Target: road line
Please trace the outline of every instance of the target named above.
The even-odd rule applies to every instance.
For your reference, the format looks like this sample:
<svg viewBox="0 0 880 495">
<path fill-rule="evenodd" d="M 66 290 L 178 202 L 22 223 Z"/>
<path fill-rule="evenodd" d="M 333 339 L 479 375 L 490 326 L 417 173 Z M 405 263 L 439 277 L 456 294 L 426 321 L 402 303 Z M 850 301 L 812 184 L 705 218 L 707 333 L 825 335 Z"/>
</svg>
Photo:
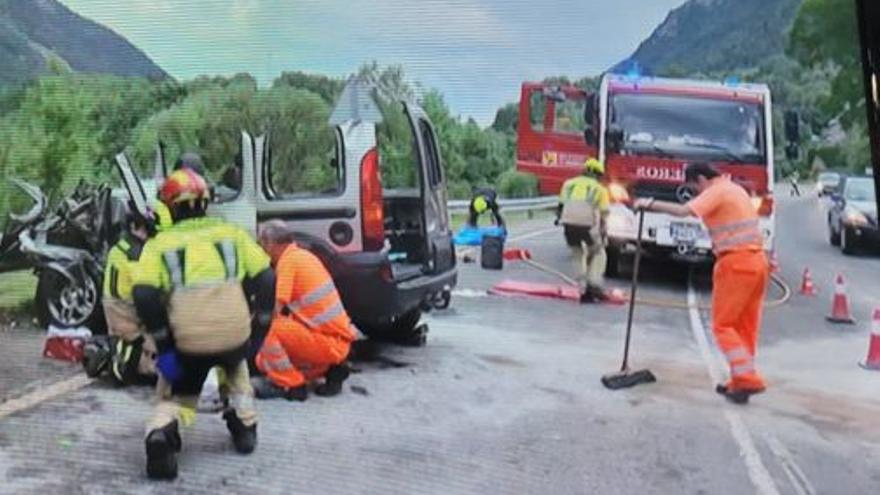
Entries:
<svg viewBox="0 0 880 495">
<path fill-rule="evenodd" d="M 60 396 L 81 389 L 94 381 L 83 374 L 79 374 L 73 377 L 60 381 L 17 398 L 9 400 L 0 404 L 0 419 L 33 407 L 43 402 Z"/>
<path fill-rule="evenodd" d="M 766 438 L 771 451 L 779 460 L 792 486 L 799 495 L 816 495 L 816 491 L 802 470 L 796 463 L 793 457 L 783 444 L 772 434 L 767 434 Z"/>
<path fill-rule="evenodd" d="M 779 495 L 779 491 L 772 477 L 764 464 L 751 436 L 740 414 L 729 406 L 724 409 L 724 414 L 730 426 L 731 434 L 738 444 L 750 478 L 758 493 L 762 495 Z M 705 330 L 701 320 L 692 280 L 689 277 L 687 298 L 689 309 L 691 328 L 710 377 L 713 387 L 723 379 L 717 363 L 711 352 Z"/>
</svg>

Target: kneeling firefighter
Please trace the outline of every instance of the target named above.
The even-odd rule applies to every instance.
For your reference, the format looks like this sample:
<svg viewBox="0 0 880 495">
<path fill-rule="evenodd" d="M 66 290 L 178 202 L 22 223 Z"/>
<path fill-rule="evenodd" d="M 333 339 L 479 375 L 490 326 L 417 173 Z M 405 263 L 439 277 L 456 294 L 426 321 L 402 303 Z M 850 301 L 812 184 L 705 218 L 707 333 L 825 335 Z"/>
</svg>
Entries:
<svg viewBox="0 0 880 495">
<path fill-rule="evenodd" d="M 604 275 L 607 263 L 607 258 L 605 246 L 607 241 L 606 221 L 609 213 L 610 195 L 607 189 L 598 179 L 604 174 L 604 164 L 600 161 L 592 158 L 585 161 L 583 173 L 566 181 L 561 188 L 555 224 L 562 223 L 574 244 L 572 248 L 576 269 L 586 281 L 580 301 L 584 303 L 606 301 L 608 297 L 604 288 Z"/>
<path fill-rule="evenodd" d="M 227 405 L 223 415 L 237 452 L 250 454 L 256 446 L 256 416 L 246 360 L 253 333 L 258 340 L 267 331 L 273 307 L 274 277 L 267 255 L 246 232 L 219 219 L 205 217 L 209 194 L 205 179 L 190 169 L 182 169 L 172 173 L 161 186 L 159 198 L 169 208 L 174 225 L 158 234 L 145 245 L 134 280 L 133 298 L 138 315 L 155 341 L 157 353 L 156 365 L 159 375 L 157 386 L 158 404 L 146 428 L 147 475 L 152 478 L 174 478 L 177 474 L 177 454 L 181 448 L 180 426 L 194 422 L 198 395 L 210 369 L 218 365 L 227 377 L 222 389 Z M 251 306 L 256 314 L 252 321 Z"/>
<path fill-rule="evenodd" d="M 296 244 L 291 231 L 280 220 L 263 224 L 260 231 L 260 242 L 271 258 L 277 274 L 276 303 L 277 311 L 268 335 L 256 359 L 257 366 L 267 377 L 254 379 L 258 398 L 272 398 L 283 397 L 289 400 L 306 400 L 308 382 L 324 377 L 324 382 L 314 390 L 318 395 L 331 396 L 338 394 L 350 371 L 346 361 L 357 332 L 344 308 L 332 278 L 319 258 Z"/>
<path fill-rule="evenodd" d="M 84 365 L 89 376 L 99 376 L 106 368 L 120 385 L 152 382 L 156 379 L 155 358 L 156 348 L 152 337 L 146 332 L 136 312 L 132 296 L 133 273 L 138 270 L 141 253 L 147 240 L 161 230 L 169 227 L 171 223 L 170 214 L 164 204 L 160 203 L 153 209 L 141 215 L 132 205 L 126 221 L 126 229 L 118 243 L 111 248 L 108 254 L 104 273 L 102 303 L 107 323 L 109 338 L 101 336 L 95 338 L 86 345 Z"/>
</svg>

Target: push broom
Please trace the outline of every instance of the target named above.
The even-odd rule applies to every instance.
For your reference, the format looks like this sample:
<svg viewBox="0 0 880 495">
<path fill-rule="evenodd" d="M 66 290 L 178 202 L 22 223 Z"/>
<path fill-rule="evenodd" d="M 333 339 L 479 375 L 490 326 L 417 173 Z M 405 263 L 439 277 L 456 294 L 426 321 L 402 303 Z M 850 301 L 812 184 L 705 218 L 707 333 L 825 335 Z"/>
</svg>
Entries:
<svg viewBox="0 0 880 495">
<path fill-rule="evenodd" d="M 631 333 L 636 299 L 638 284 L 638 280 L 642 250 L 642 237 L 644 222 L 644 211 L 639 211 L 639 220 L 637 236 L 637 246 L 633 270 L 631 291 L 629 305 L 623 360 L 620 372 L 604 375 L 601 379 L 602 384 L 607 388 L 613 390 L 628 388 L 644 383 L 651 383 L 656 382 L 656 378 L 652 372 L 646 369 L 631 371 L 628 364 L 628 359 L 631 337 Z"/>
</svg>

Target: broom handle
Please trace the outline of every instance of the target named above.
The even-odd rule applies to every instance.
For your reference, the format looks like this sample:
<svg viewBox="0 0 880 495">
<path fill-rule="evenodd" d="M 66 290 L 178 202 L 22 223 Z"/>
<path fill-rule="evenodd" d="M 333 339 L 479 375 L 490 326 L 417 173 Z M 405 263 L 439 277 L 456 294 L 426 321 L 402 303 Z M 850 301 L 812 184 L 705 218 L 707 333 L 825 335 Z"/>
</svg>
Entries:
<svg viewBox="0 0 880 495">
<path fill-rule="evenodd" d="M 630 301 L 627 322 L 624 354 L 621 372 L 628 370 L 628 357 L 630 345 L 632 325 L 638 286 L 638 280 L 642 250 L 642 237 L 644 221 L 644 209 L 639 212 L 639 219 L 636 246 L 636 253 L 634 263 L 632 279 Z"/>
</svg>

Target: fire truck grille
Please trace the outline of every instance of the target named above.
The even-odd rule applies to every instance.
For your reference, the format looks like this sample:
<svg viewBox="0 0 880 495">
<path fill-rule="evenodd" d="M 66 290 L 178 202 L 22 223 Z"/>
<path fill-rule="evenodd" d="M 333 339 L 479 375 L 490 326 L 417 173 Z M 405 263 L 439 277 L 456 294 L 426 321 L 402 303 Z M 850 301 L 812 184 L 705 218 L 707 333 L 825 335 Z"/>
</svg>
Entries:
<svg viewBox="0 0 880 495">
<path fill-rule="evenodd" d="M 674 184 L 650 183 L 639 183 L 634 186 L 633 191 L 633 195 L 636 197 L 652 197 L 659 200 L 681 203 L 682 202 L 677 196 L 676 192 L 680 185 Z"/>
</svg>

